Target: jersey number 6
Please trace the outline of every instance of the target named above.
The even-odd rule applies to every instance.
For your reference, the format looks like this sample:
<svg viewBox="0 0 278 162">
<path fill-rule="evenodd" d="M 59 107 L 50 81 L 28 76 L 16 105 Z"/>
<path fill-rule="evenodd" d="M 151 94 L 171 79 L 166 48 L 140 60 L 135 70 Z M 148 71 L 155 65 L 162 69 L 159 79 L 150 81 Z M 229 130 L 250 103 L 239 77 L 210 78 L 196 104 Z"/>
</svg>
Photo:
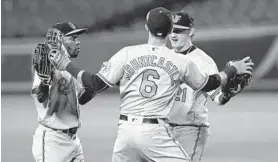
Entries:
<svg viewBox="0 0 278 162">
<path fill-rule="evenodd" d="M 148 79 L 151 75 L 153 79 L 160 79 L 160 77 L 157 71 L 155 70 L 149 69 L 145 71 L 142 74 L 142 80 L 139 91 L 140 91 L 140 92 L 143 97 L 150 98 L 154 96 L 155 94 L 156 96 L 157 89 L 158 87 L 154 81 Z"/>
</svg>

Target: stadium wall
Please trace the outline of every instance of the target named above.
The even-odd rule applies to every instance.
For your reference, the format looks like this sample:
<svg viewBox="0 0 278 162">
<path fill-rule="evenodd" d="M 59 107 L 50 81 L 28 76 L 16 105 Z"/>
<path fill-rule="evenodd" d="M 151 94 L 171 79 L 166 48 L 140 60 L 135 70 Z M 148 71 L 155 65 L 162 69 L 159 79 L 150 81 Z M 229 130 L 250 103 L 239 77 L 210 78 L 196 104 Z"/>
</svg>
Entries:
<svg viewBox="0 0 278 162">
<path fill-rule="evenodd" d="M 197 29 L 196 36 L 194 40 L 195 44 L 205 51 L 214 59 L 218 66 L 219 70 L 223 69 L 227 61 L 247 56 L 251 56 L 255 65 L 254 75 L 250 86 L 246 88 L 246 91 L 267 91 L 278 90 L 278 26 L 264 26 L 262 27 L 252 27 L 208 29 Z M 17 93 L 19 92 L 28 93 L 30 90 L 32 78 L 31 67 L 31 54 L 37 42 L 42 41 L 44 38 L 2 38 L 1 57 L 2 77 L 1 81 L 2 93 Z M 147 36 L 146 31 L 132 31 L 104 32 L 91 35 L 87 35 L 81 36 L 81 55 L 73 62 L 79 67 L 84 68 L 93 73 L 97 72 L 102 63 L 107 60 L 116 52 L 124 46 L 137 44 L 146 42 Z"/>
</svg>

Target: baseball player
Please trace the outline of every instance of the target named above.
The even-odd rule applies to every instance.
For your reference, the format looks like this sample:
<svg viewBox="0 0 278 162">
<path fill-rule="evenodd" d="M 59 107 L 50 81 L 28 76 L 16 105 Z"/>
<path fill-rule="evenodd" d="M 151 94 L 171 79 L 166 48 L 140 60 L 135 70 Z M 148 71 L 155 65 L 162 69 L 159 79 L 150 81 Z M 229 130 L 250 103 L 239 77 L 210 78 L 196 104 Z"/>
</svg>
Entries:
<svg viewBox="0 0 278 162">
<path fill-rule="evenodd" d="M 170 114 L 169 117 L 170 126 L 173 133 L 176 138 L 186 151 L 193 162 L 200 162 L 203 155 L 204 150 L 209 134 L 208 111 L 207 104 L 207 100 L 209 97 L 215 102 L 220 105 L 226 104 L 230 99 L 230 97 L 225 95 L 221 92 L 221 87 L 215 90 L 208 92 L 201 91 L 192 89 L 191 87 L 184 83 L 179 86 L 179 88 L 176 95 L 174 105 Z M 169 36 L 172 46 L 175 52 L 181 55 L 187 56 L 190 60 L 194 62 L 201 71 L 211 75 L 219 73 L 217 66 L 212 58 L 199 48 L 192 44 L 192 39 L 194 35 L 193 20 L 186 12 L 182 11 L 173 14 L 173 32 Z"/>
<path fill-rule="evenodd" d="M 52 50 L 51 44 L 59 39 L 61 42 L 61 47 L 64 51 L 66 56 L 71 59 L 77 57 L 80 51 L 80 41 L 78 36 L 86 31 L 86 29 L 77 29 L 71 22 L 64 22 L 62 23 L 58 23 L 48 30 L 45 42 L 38 44 L 33 55 L 34 80 L 32 88 L 32 95 L 35 99 L 36 109 L 37 107 L 39 125 L 36 130 L 33 136 L 33 141 L 32 152 L 36 162 L 83 162 L 84 160 L 82 147 L 79 139 L 77 135 L 77 132 L 80 126 L 80 121 L 79 104 L 83 105 L 89 101 L 94 95 L 92 88 L 84 88 L 81 81 L 76 80 L 71 74 L 65 71 L 54 69 L 47 57 L 49 52 Z"/>
<path fill-rule="evenodd" d="M 178 162 L 191 161 L 187 154 L 174 138 L 169 130 L 165 121 L 174 103 L 175 92 L 178 88 L 181 82 L 186 82 L 193 90 L 201 89 L 205 91 L 210 91 L 218 87 L 222 83 L 231 75 L 235 73 L 251 73 L 246 69 L 250 69 L 251 63 L 244 63 L 245 60 L 238 61 L 218 74 L 211 76 L 201 73 L 193 62 L 181 55 L 177 55 L 166 46 L 167 36 L 171 33 L 173 25 L 172 20 L 172 13 L 166 9 L 160 7 L 152 10 L 147 14 L 145 26 L 149 36 L 146 44 L 137 45 L 125 47 L 112 56 L 108 62 L 105 62 L 99 72 L 95 76 L 74 66 L 69 59 L 65 57 L 63 53 L 57 50 L 56 52 L 50 53 L 50 61 L 57 69 L 65 69 L 77 78 L 81 78 L 83 84 L 87 87 L 93 87 L 95 91 L 99 92 L 118 83 L 120 90 L 121 103 L 120 108 L 120 119 L 118 127 L 118 134 L 115 142 L 112 159 L 113 162 L 142 161 Z"/>
</svg>

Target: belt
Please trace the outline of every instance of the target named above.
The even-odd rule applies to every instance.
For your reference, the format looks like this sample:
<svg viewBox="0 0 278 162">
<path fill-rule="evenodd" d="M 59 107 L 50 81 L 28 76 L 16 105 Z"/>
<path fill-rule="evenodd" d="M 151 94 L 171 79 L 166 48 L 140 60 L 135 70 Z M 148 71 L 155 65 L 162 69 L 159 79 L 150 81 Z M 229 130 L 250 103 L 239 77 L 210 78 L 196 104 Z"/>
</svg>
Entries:
<svg viewBox="0 0 278 162">
<path fill-rule="evenodd" d="M 199 127 L 197 128 L 201 127 L 205 127 L 209 128 L 209 126 L 207 125 L 203 125 L 189 124 L 179 124 L 169 123 L 169 125 L 173 127 L 182 126 L 186 126 Z"/>
<path fill-rule="evenodd" d="M 159 124 L 159 120 L 158 122 L 159 119 L 164 120 L 166 119 L 160 118 L 143 118 L 142 123 L 155 124 Z M 135 121 L 137 118 L 136 117 L 132 118 L 134 117 L 129 117 L 125 115 L 120 115 L 120 120 L 128 121 L 128 118 L 131 118 L 131 121 Z"/>
<path fill-rule="evenodd" d="M 73 127 L 75 128 L 71 128 L 63 130 L 57 130 L 62 132 L 64 133 L 67 134 L 75 135 L 77 133 L 78 127 Z"/>
<path fill-rule="evenodd" d="M 58 132 L 61 132 L 67 134 L 71 136 L 76 134 L 78 129 L 78 127 L 75 127 L 67 129 L 59 129 L 53 128 L 43 125 L 43 126 Z"/>
</svg>

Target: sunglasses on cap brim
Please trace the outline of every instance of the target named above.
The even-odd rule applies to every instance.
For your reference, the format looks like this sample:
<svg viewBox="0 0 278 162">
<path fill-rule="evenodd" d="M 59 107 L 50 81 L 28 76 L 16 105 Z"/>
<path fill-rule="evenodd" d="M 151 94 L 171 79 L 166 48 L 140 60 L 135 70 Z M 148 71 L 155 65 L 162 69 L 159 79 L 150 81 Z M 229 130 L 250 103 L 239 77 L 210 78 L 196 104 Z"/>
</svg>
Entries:
<svg viewBox="0 0 278 162">
<path fill-rule="evenodd" d="M 190 29 L 183 29 L 177 28 L 173 28 L 173 31 L 171 32 L 175 33 L 179 33 L 177 34 L 184 32 L 184 31 L 188 31 Z"/>
</svg>

